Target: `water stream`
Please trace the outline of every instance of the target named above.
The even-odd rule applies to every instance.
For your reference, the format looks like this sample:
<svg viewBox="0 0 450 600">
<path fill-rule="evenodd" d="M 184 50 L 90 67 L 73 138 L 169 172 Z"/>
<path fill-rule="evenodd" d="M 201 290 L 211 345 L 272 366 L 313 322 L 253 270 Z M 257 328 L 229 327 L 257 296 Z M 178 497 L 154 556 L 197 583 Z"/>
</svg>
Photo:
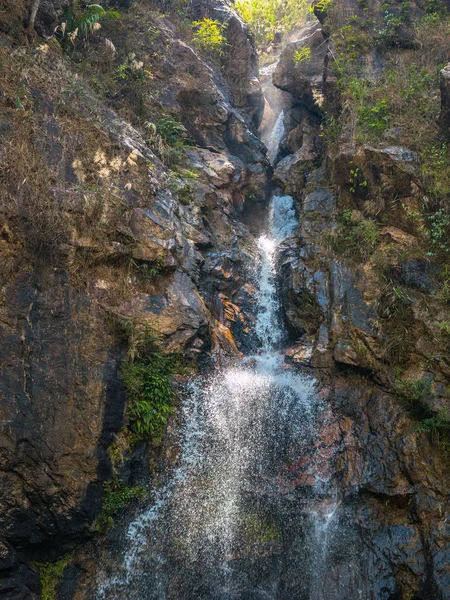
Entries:
<svg viewBox="0 0 450 600">
<path fill-rule="evenodd" d="M 317 424 L 325 408 L 317 395 L 315 381 L 286 365 L 282 348 L 288 339 L 282 321 L 276 278 L 278 246 L 297 229 L 297 219 L 292 197 L 275 195 L 272 199 L 267 230 L 258 240 L 260 256 L 256 330 L 259 349 L 254 355 L 245 357 L 240 364 L 215 372 L 212 376 L 190 382 L 184 394 L 179 461 L 172 475 L 159 489 L 146 510 L 129 524 L 118 556 L 112 558 L 115 567 L 104 566 L 96 598 L 117 600 L 208 599 L 212 600 L 297 598 L 315 600 L 327 599 L 320 583 L 327 559 L 328 545 L 337 509 L 337 503 L 330 499 L 329 482 L 314 473 L 317 448 Z M 282 580 L 291 569 L 304 572 L 298 592 L 286 592 L 290 585 Z M 283 136 L 281 113 L 274 131 L 273 149 Z M 298 493 L 304 483 L 306 492 Z"/>
</svg>

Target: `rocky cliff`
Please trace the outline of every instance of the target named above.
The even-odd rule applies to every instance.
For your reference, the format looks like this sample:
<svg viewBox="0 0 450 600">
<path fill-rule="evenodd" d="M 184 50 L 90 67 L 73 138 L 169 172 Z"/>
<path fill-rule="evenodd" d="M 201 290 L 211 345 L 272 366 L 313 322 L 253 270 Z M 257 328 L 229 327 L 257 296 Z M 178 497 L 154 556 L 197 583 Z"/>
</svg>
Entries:
<svg viewBox="0 0 450 600">
<path fill-rule="evenodd" d="M 256 229 L 269 175 L 266 150 L 256 134 L 264 102 L 258 78 L 257 58 L 248 29 L 227 2 L 153 3 L 116 2 L 117 16 L 92 29 L 86 39 L 66 39 L 68 2 L 41 0 L 32 31 L 29 26 L 31 3 L 7 1 L 0 9 L 0 89 L 1 333 L 0 594 L 12 599 L 40 598 L 41 592 L 62 598 L 88 598 L 104 542 L 105 522 L 149 475 L 158 476 L 177 454 L 170 421 L 168 437 L 138 435 L 132 411 L 133 389 L 122 368 L 130 361 L 184 357 L 177 377 L 252 348 L 255 293 L 253 267 L 258 253 L 251 232 Z M 448 465 L 450 329 L 448 250 L 448 74 L 445 69 L 449 28 L 444 6 L 421 2 L 391 3 L 339 0 L 316 3 L 316 19 L 283 52 L 272 79 L 282 93 L 286 131 L 272 184 L 295 198 L 300 219 L 299 231 L 285 242 L 279 257 L 280 289 L 291 342 L 285 356 L 293 367 L 314 374 L 329 408 L 323 418 L 314 466 L 306 454 L 280 471 L 277 503 L 306 493 L 319 478 L 335 480 L 345 517 L 331 551 L 326 582 L 330 600 L 351 598 L 353 572 L 364 582 L 364 599 L 450 599 L 450 557 Z M 206 17 L 226 24 L 227 47 L 213 56 L 194 44 L 192 22 Z M 300 598 L 305 574 L 296 570 L 292 555 L 301 552 L 294 534 L 284 551 L 283 598 Z"/>
<path fill-rule="evenodd" d="M 287 323 L 298 342 L 288 353 L 294 363 L 311 366 L 329 388 L 335 431 L 324 430 L 323 453 L 334 467 L 344 502 L 363 539 L 361 554 L 368 553 L 364 598 L 450 598 L 448 571 L 450 544 L 445 516 L 449 510 L 448 467 L 449 351 L 447 325 L 450 316 L 448 301 L 448 187 L 447 130 L 441 131 L 447 115 L 446 70 L 439 77 L 439 70 L 448 58 L 444 41 L 449 23 L 444 6 L 439 9 L 417 3 L 387 4 L 350 2 L 317 3 L 315 10 L 320 22 L 306 28 L 302 37 L 285 48 L 273 76 L 274 84 L 292 95 L 292 108 L 285 118 L 286 131 L 284 146 L 292 151 L 275 167 L 274 182 L 297 199 L 301 223 L 297 237 L 285 244 L 280 256 L 281 287 Z M 330 566 L 329 584 L 338 590 L 333 598 L 349 597 L 346 553 L 351 537 L 335 548 L 335 563 Z"/>
<path fill-rule="evenodd" d="M 25 43 L 29 5 L 13 2 L 1 7 L 0 80 L 1 340 L 1 459 L 0 468 L 1 594 L 9 598 L 39 598 L 39 570 L 31 561 L 46 563 L 60 558 L 91 535 L 88 531 L 101 511 L 104 482 L 112 479 L 116 437 L 128 429 L 127 397 L 119 369 L 145 336 L 157 339 L 161 353 L 180 354 L 193 365 L 221 346 L 230 354 L 239 353 L 230 330 L 245 330 L 254 291 L 246 271 L 256 255 L 252 237 L 238 218 L 247 203 L 264 199 L 267 165 L 265 151 L 253 128 L 260 118 L 261 93 L 256 78 L 257 58 L 247 29 L 228 6 L 219 2 L 208 8 L 229 18 L 229 50 L 216 62 L 192 43 L 193 28 L 170 9 L 167 17 L 152 3 L 118 7 L 119 16 L 96 28 L 83 40 L 73 37 L 65 48 L 61 27 L 66 27 L 68 2 L 40 2 L 31 45 Z M 148 451 L 143 443 L 126 442 L 130 464 L 148 470 Z M 132 465 L 121 480 L 125 486 L 132 475 Z M 197 20 L 204 16 L 202 6 L 195 6 Z M 237 81 L 233 69 L 238 67 L 241 75 Z"/>
</svg>

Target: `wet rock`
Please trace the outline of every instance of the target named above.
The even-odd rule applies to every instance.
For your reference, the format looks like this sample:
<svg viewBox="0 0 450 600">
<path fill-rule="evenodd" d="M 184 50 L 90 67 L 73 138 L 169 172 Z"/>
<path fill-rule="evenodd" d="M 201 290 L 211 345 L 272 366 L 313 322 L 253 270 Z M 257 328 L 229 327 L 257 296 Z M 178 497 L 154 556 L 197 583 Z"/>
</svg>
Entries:
<svg viewBox="0 0 450 600">
<path fill-rule="evenodd" d="M 410 259 L 400 264 L 400 279 L 404 284 L 427 292 L 428 293 L 434 293 L 439 287 L 438 277 L 440 270 L 439 266 L 431 263 L 425 259 Z"/>
<path fill-rule="evenodd" d="M 286 157 L 278 163 L 274 173 L 273 180 L 274 184 L 282 187 L 283 191 L 288 194 L 298 196 L 305 186 L 305 176 L 302 158 L 302 152 L 301 150 L 297 153 Z"/>
</svg>

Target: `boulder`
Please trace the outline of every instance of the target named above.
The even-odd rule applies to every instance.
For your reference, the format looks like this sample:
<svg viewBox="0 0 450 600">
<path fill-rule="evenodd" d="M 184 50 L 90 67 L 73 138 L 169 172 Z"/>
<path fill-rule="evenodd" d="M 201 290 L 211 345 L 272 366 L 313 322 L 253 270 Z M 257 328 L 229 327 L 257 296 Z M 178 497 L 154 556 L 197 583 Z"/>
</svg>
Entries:
<svg viewBox="0 0 450 600">
<path fill-rule="evenodd" d="M 301 38 L 288 44 L 281 54 L 280 59 L 273 74 L 273 82 L 276 87 L 292 94 L 296 102 L 304 105 L 311 111 L 320 113 L 313 91 L 322 87 L 324 60 L 326 53 L 326 44 L 324 40 L 322 29 L 319 23 L 315 22 L 302 29 Z"/>
</svg>

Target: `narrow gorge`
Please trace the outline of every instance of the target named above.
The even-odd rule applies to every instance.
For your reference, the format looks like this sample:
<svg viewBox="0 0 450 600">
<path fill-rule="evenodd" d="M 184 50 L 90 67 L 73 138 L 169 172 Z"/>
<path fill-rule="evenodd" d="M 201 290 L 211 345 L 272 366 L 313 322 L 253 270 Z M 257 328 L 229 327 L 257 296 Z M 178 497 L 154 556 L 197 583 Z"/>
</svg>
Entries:
<svg viewBox="0 0 450 600">
<path fill-rule="evenodd" d="M 382 3 L 363 0 L 317 0 L 313 3 L 208 0 L 113 0 L 96 4 L 75 0 L 3 0 L 0 5 L 0 323 L 2 360 L 0 364 L 0 598 L 7 600 L 450 600 L 450 261 L 450 70 L 450 4 L 433 0 Z"/>
</svg>

